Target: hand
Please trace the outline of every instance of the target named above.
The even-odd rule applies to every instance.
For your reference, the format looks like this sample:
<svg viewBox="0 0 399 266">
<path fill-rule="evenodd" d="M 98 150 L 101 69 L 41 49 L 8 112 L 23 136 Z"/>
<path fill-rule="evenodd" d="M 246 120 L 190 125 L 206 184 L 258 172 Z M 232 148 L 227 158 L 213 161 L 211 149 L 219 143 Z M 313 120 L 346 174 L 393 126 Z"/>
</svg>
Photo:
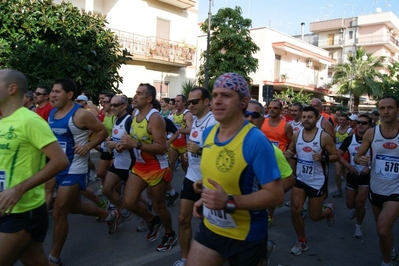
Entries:
<svg viewBox="0 0 399 266">
<path fill-rule="evenodd" d="M 23 194 L 16 187 L 12 187 L 12 188 L 7 189 L 0 193 L 0 215 L 11 214 L 11 212 L 17 202 L 19 201 Z"/>
<path fill-rule="evenodd" d="M 195 181 L 193 184 L 193 188 L 195 193 L 198 194 L 202 193 L 203 189 L 203 184 L 202 180 L 197 180 L 199 181 Z"/>
<path fill-rule="evenodd" d="M 289 159 L 293 158 L 295 154 L 294 153 L 293 148 L 290 149 L 285 151 L 284 154 L 287 159 Z"/>
<path fill-rule="evenodd" d="M 193 216 L 198 219 L 202 219 L 203 217 L 203 201 L 204 200 L 200 199 L 196 202 L 195 203 L 193 209 Z"/>
<path fill-rule="evenodd" d="M 130 136 L 130 135 L 125 132 L 121 139 L 121 141 L 119 143 L 123 149 L 132 149 L 137 146 L 137 141 Z"/>
<path fill-rule="evenodd" d="M 365 166 L 367 166 L 370 160 L 370 156 L 361 156 L 359 159 L 359 164 Z"/>
<path fill-rule="evenodd" d="M 312 159 L 315 161 L 321 161 L 321 155 L 317 152 L 313 150 Z"/>
<path fill-rule="evenodd" d="M 74 153 L 77 154 L 81 155 L 82 156 L 86 155 L 89 151 L 89 149 L 84 145 L 77 145 L 73 147 Z"/>
<path fill-rule="evenodd" d="M 365 166 L 361 171 L 359 174 L 360 175 L 368 175 L 370 172 L 370 170 L 368 166 Z"/>
<path fill-rule="evenodd" d="M 215 181 L 209 178 L 208 177 L 208 182 L 216 188 L 215 190 L 209 189 L 204 189 L 201 195 L 201 197 L 203 200 L 204 205 L 209 209 L 214 210 L 220 210 L 224 209 L 226 204 L 227 198 L 227 194 L 219 184 Z"/>
<path fill-rule="evenodd" d="M 200 148 L 195 142 L 191 141 L 190 140 L 187 144 L 187 151 L 193 153 L 193 154 L 197 154 L 198 149 Z"/>
</svg>

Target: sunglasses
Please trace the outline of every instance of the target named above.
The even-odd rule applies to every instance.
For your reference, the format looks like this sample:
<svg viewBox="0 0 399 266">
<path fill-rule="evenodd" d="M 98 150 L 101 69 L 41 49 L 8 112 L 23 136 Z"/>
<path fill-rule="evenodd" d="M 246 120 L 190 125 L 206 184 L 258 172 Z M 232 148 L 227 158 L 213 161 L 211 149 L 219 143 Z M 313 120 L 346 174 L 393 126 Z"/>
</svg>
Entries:
<svg viewBox="0 0 399 266">
<path fill-rule="evenodd" d="M 201 99 L 192 99 L 194 100 L 189 100 L 188 103 L 189 104 L 195 105 L 198 104 Z"/>
<path fill-rule="evenodd" d="M 279 107 L 275 106 L 273 107 L 268 107 L 269 110 L 273 109 L 276 110 L 281 109 Z"/>
<path fill-rule="evenodd" d="M 366 125 L 369 123 L 366 121 L 357 121 L 357 124 L 360 125 Z"/>
<path fill-rule="evenodd" d="M 113 103 L 112 102 L 111 107 L 118 107 L 124 104 L 122 103 Z"/>
<path fill-rule="evenodd" d="M 250 116 L 254 119 L 256 119 L 262 116 L 261 115 L 259 112 L 252 112 L 246 111 L 244 115 L 246 119 L 247 118 Z"/>
<path fill-rule="evenodd" d="M 42 95 L 46 95 L 48 94 L 38 92 L 34 92 L 34 94 L 38 96 Z"/>
</svg>

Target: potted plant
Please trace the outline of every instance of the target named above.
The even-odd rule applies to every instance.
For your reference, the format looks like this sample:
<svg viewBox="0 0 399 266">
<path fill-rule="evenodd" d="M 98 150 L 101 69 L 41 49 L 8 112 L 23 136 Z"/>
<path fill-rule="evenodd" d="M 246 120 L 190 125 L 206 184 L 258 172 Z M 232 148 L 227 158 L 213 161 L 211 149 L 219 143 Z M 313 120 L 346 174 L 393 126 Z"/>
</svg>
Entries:
<svg viewBox="0 0 399 266">
<path fill-rule="evenodd" d="M 285 82 L 288 78 L 288 74 L 281 74 L 280 77 L 282 82 Z"/>
</svg>

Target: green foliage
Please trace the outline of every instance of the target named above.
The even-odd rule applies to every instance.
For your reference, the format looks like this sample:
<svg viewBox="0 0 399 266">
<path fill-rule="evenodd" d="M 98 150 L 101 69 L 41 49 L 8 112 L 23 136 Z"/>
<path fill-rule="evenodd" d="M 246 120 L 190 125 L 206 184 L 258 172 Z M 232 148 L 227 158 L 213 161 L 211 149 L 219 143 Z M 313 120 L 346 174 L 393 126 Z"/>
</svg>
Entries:
<svg viewBox="0 0 399 266">
<path fill-rule="evenodd" d="M 184 81 L 181 86 L 182 86 L 181 89 L 181 94 L 185 96 L 188 100 L 188 96 L 192 88 L 193 89 L 195 85 L 195 82 L 190 80 L 187 81 Z"/>
<path fill-rule="evenodd" d="M 348 94 L 352 91 L 354 102 L 354 110 L 358 110 L 360 96 L 367 94 L 374 97 L 380 97 L 382 94 L 382 86 L 381 82 L 383 75 L 378 70 L 384 66 L 382 64 L 385 59 L 384 56 L 373 57 L 371 53 L 367 53 L 363 47 L 359 47 L 356 51 L 355 55 L 348 53 L 348 59 L 349 63 L 346 63 L 337 65 L 333 74 L 333 84 L 337 84 L 337 94 Z M 368 59 L 364 61 L 362 57 L 366 55 Z"/>
<path fill-rule="evenodd" d="M 296 102 L 304 104 L 309 104 L 309 103 L 311 99 L 311 95 L 306 93 L 303 93 L 303 89 L 302 89 L 298 92 L 294 92 L 293 88 L 291 87 L 286 87 L 288 88 L 284 91 L 279 92 L 281 93 L 274 92 L 273 99 L 274 100 L 280 100 L 283 104 L 283 106 L 291 104 Z"/>
<path fill-rule="evenodd" d="M 209 72 L 209 76 L 208 89 L 211 89 L 216 78 L 222 74 L 228 72 L 235 72 L 242 75 L 250 83 L 251 80 L 249 76 L 250 72 L 255 72 L 258 67 L 258 60 L 252 55 L 261 49 L 252 41 L 249 29 L 252 24 L 251 20 L 242 18 L 242 11 L 240 7 L 235 7 L 235 9 L 229 8 L 219 9 L 218 13 L 211 17 L 211 26 Z M 204 87 L 205 81 L 206 55 L 206 49 L 201 55 L 201 59 L 202 63 L 199 67 L 198 78 L 198 83 Z M 208 27 L 208 19 L 201 26 L 201 30 L 206 34 Z"/>
<path fill-rule="evenodd" d="M 381 97 L 376 97 L 377 100 L 381 99 L 382 96 L 390 95 L 396 97 L 394 98 L 399 98 L 399 63 L 395 62 L 392 66 L 388 66 L 389 73 L 388 74 L 384 74 L 381 84 L 382 88 L 382 92 Z"/>
<path fill-rule="evenodd" d="M 0 0 L 0 53 L 0 68 L 9 68 L 16 69 L 26 74 L 32 89 L 39 84 L 51 85 L 55 79 L 63 77 L 72 78 L 77 84 L 80 91 L 85 91 L 97 96 L 99 91 L 118 91 L 118 83 L 123 81 L 117 72 L 121 65 L 126 62 L 126 51 L 121 51 L 115 35 L 109 29 L 105 29 L 106 21 L 104 16 L 82 13 L 70 3 L 63 2 L 59 5 L 54 4 L 51 0 Z"/>
</svg>

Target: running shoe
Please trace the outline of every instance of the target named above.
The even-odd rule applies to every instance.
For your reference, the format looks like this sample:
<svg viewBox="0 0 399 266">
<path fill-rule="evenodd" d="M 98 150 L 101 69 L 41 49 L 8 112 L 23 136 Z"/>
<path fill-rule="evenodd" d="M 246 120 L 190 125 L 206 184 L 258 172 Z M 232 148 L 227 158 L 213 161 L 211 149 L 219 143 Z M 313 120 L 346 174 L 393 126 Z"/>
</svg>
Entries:
<svg viewBox="0 0 399 266">
<path fill-rule="evenodd" d="M 399 256 L 396 250 L 394 249 L 396 248 L 393 248 L 391 254 L 391 260 L 394 264 L 395 266 L 396 264 L 399 260 Z"/>
<path fill-rule="evenodd" d="M 60 258 L 59 257 L 57 261 L 55 261 L 49 257 L 48 256 L 48 261 L 51 263 L 48 265 L 54 264 L 55 265 L 62 266 L 63 264 Z"/>
<path fill-rule="evenodd" d="M 172 207 L 175 206 L 177 198 L 178 199 L 180 195 L 178 192 L 174 192 L 176 193 L 172 196 L 170 194 L 167 205 L 168 207 Z"/>
<path fill-rule="evenodd" d="M 333 198 L 341 198 L 343 195 L 342 190 L 340 191 L 338 190 L 334 195 L 333 193 Z"/>
<path fill-rule="evenodd" d="M 162 239 L 162 242 L 158 245 L 157 250 L 157 251 L 164 252 L 171 250 L 172 247 L 176 242 L 178 238 L 176 233 L 174 232 L 170 233 L 172 234 L 165 234 Z"/>
<path fill-rule="evenodd" d="M 355 231 L 353 236 L 356 238 L 362 239 L 363 237 L 363 235 L 362 226 L 356 224 L 355 227 Z"/>
<path fill-rule="evenodd" d="M 124 222 L 129 221 L 131 218 L 132 220 L 133 214 L 130 212 L 129 211 L 127 215 L 121 215 L 119 220 L 118 221 L 118 228 L 122 226 Z"/>
<path fill-rule="evenodd" d="M 295 246 L 291 249 L 291 254 L 298 256 L 299 255 L 304 251 L 308 250 L 309 247 L 308 247 L 307 243 L 302 242 L 298 241 L 297 241 Z"/>
<path fill-rule="evenodd" d="M 353 209 L 350 209 L 348 215 L 348 219 L 354 219 L 356 216 L 356 211 L 353 207 Z"/>
<path fill-rule="evenodd" d="M 334 224 L 336 220 L 335 209 L 335 207 L 333 203 L 327 203 L 327 206 L 326 207 L 330 209 L 332 213 L 327 217 L 327 222 L 329 227 L 332 227 Z"/>
<path fill-rule="evenodd" d="M 139 232 L 145 232 L 149 230 L 149 226 L 150 224 L 144 219 L 142 219 L 139 224 L 139 225 L 136 230 Z"/>
<path fill-rule="evenodd" d="M 116 208 L 116 206 L 114 204 L 110 203 L 108 207 L 109 210 L 115 210 Z"/>
<path fill-rule="evenodd" d="M 118 221 L 120 217 L 119 211 L 115 210 L 110 213 L 111 217 L 111 218 L 107 223 L 109 229 L 108 233 L 110 234 L 114 234 L 117 231 L 118 227 Z"/>
<path fill-rule="evenodd" d="M 104 199 L 102 199 L 99 204 L 96 205 L 102 209 L 107 211 L 108 207 L 109 207 L 110 203 L 108 200 Z M 102 220 L 102 218 L 100 217 L 96 217 L 96 221 L 101 222 Z"/>
<path fill-rule="evenodd" d="M 150 242 L 152 242 L 157 239 L 159 235 L 159 231 L 163 226 L 161 222 L 159 217 L 157 216 L 155 216 L 153 220 L 150 224 L 149 227 L 149 231 L 147 234 L 147 240 Z"/>
<path fill-rule="evenodd" d="M 275 245 L 274 241 L 270 240 L 268 240 L 267 245 L 267 251 L 264 257 L 264 259 L 262 265 L 263 266 L 268 266 L 270 263 L 270 256 L 273 251 L 275 247 Z"/>
<path fill-rule="evenodd" d="M 94 181 L 98 180 L 98 178 L 96 172 L 97 171 L 90 170 L 89 176 L 89 180 L 90 182 L 94 182 Z"/>
<path fill-rule="evenodd" d="M 302 208 L 301 214 L 304 219 L 308 214 L 309 212 L 308 208 Z"/>
<path fill-rule="evenodd" d="M 177 261 L 172 265 L 175 266 L 185 266 L 185 258 L 184 260 L 182 259 L 181 259 Z"/>
<path fill-rule="evenodd" d="M 103 195 L 103 191 L 102 190 L 103 187 L 102 184 L 96 192 L 97 197 L 98 196 L 102 196 Z"/>
</svg>

